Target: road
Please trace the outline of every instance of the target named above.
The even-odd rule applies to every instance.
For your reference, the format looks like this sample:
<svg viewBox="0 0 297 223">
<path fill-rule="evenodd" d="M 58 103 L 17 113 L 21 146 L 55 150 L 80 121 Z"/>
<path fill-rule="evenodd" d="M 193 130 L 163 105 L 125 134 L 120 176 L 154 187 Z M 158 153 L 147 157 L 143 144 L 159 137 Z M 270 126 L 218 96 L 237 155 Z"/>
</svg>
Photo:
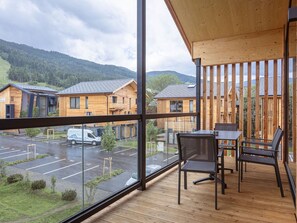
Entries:
<svg viewBox="0 0 297 223">
<path fill-rule="evenodd" d="M 38 176 L 43 176 L 48 179 L 54 175 L 59 181 L 65 184 L 70 183 L 73 185 L 77 184 L 81 186 L 82 182 L 86 182 L 103 174 L 103 166 L 105 158 L 112 157 L 112 169 L 123 169 L 124 173 L 100 184 L 99 188 L 107 193 L 113 193 L 123 188 L 126 182 L 131 176 L 132 172 L 137 172 L 137 158 L 138 154 L 136 148 L 119 147 L 115 148 L 111 154 L 102 149 L 100 145 L 96 146 L 81 144 L 72 145 L 65 141 L 40 139 L 32 140 L 25 136 L 11 136 L 0 136 L 0 159 L 4 160 L 7 162 L 26 159 L 28 155 L 32 157 L 32 153 L 28 152 L 26 147 L 30 144 L 36 144 L 36 150 L 37 154 L 49 154 L 49 156 L 42 159 L 38 159 L 28 162 L 21 163 L 14 166 L 14 172 L 18 169 L 28 172 L 30 174 L 38 174 Z M 177 159 L 177 155 L 167 155 L 163 153 L 158 153 L 157 155 L 147 158 L 147 165 L 152 164 L 157 164 L 163 166 L 167 165 L 168 163 Z M 106 159 L 106 166 L 105 171 L 108 172 L 109 163 Z M 84 179 L 82 179 L 83 174 L 84 172 Z"/>
</svg>

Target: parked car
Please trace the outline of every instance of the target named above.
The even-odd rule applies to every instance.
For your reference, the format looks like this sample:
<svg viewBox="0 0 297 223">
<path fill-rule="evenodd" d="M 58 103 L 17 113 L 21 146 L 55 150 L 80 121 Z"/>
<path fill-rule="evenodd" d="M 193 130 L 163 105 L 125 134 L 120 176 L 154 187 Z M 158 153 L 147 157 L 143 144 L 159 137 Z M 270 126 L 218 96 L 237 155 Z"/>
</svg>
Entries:
<svg viewBox="0 0 297 223">
<path fill-rule="evenodd" d="M 67 132 L 67 139 L 71 144 L 82 143 L 82 141 L 87 144 L 89 144 L 96 145 L 101 143 L 101 137 L 96 137 L 93 132 L 92 130 L 86 129 L 83 130 L 78 128 L 69 128 Z"/>
<path fill-rule="evenodd" d="M 146 175 L 148 175 L 162 168 L 161 167 L 160 165 L 150 164 L 152 165 L 147 165 L 146 168 Z M 136 182 L 137 182 L 138 178 L 137 180 L 137 173 L 132 173 L 132 175 L 125 184 L 125 186 L 128 186 Z"/>
</svg>

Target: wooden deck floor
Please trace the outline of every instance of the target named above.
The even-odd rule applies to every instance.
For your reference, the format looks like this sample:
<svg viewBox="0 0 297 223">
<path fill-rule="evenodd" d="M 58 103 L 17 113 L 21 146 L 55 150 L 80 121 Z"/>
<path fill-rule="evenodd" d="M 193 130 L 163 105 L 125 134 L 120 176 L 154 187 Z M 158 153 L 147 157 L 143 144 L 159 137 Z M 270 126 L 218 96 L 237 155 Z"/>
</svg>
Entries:
<svg viewBox="0 0 297 223">
<path fill-rule="evenodd" d="M 135 191 L 119 201 L 95 215 L 85 221 L 85 223 L 95 222 L 110 223 L 149 223 L 153 222 L 157 223 L 180 222 L 236 222 L 275 222 L 286 223 L 295 222 L 294 207 L 289 188 L 288 182 L 283 165 L 280 164 L 285 195 L 284 199 L 280 195 L 279 189 L 277 186 L 273 167 L 252 164 L 248 164 L 248 171 L 244 175 L 244 180 L 242 184 L 241 193 L 237 193 L 237 172 L 233 173 L 226 173 L 226 180 L 228 187 L 224 196 L 219 191 L 218 200 L 219 210 L 214 210 L 214 186 L 213 182 L 208 182 L 198 185 L 193 185 L 191 181 L 200 177 L 204 177 L 206 174 L 188 174 L 188 190 L 181 190 L 181 205 L 177 205 L 177 168 L 159 177 L 149 184 L 146 191 Z M 226 158 L 226 166 L 230 166 L 234 165 L 233 159 Z"/>
</svg>

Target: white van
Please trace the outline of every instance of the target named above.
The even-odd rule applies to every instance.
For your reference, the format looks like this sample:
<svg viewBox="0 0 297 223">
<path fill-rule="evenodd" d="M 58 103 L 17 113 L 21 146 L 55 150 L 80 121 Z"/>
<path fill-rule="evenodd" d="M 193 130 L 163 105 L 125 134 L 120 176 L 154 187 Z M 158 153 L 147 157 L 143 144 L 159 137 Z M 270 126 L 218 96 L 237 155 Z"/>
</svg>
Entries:
<svg viewBox="0 0 297 223">
<path fill-rule="evenodd" d="M 88 129 L 85 129 L 83 130 L 84 134 L 82 138 L 82 129 L 76 128 L 69 128 L 67 132 L 67 140 L 73 144 L 73 145 L 77 143 L 82 143 L 82 139 L 84 142 L 85 143 L 95 145 L 100 144 L 101 140 L 101 137 L 96 137 L 92 131 Z"/>
</svg>

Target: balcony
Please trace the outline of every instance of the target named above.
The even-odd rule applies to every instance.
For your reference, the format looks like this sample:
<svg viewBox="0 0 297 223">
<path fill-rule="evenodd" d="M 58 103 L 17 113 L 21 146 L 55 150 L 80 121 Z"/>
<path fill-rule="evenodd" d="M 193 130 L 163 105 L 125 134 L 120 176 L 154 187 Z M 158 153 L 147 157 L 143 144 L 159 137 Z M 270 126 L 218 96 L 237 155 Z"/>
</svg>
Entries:
<svg viewBox="0 0 297 223">
<path fill-rule="evenodd" d="M 241 193 L 237 193 L 237 173 L 226 173 L 226 181 L 228 185 L 225 195 L 218 193 L 218 201 L 219 211 L 214 211 L 214 203 L 213 182 L 208 182 L 198 185 L 194 185 L 191 183 L 194 179 L 205 177 L 205 174 L 188 174 L 188 191 L 181 189 L 181 204 L 177 205 L 177 169 L 175 168 L 167 172 L 149 183 L 146 192 L 136 191 L 112 205 L 105 210 L 95 215 L 84 221 L 85 223 L 98 222 L 110 222 L 114 223 L 129 222 L 281 222 L 291 223 L 295 222 L 294 209 L 290 195 L 290 190 L 285 171 L 282 165 L 281 172 L 281 177 L 283 182 L 285 197 L 281 198 L 276 182 L 274 173 L 272 167 L 265 167 L 257 165 L 248 164 L 248 170 L 245 174 Z M 225 160 L 227 166 L 233 167 L 234 163 L 233 159 L 227 157 Z"/>
</svg>

